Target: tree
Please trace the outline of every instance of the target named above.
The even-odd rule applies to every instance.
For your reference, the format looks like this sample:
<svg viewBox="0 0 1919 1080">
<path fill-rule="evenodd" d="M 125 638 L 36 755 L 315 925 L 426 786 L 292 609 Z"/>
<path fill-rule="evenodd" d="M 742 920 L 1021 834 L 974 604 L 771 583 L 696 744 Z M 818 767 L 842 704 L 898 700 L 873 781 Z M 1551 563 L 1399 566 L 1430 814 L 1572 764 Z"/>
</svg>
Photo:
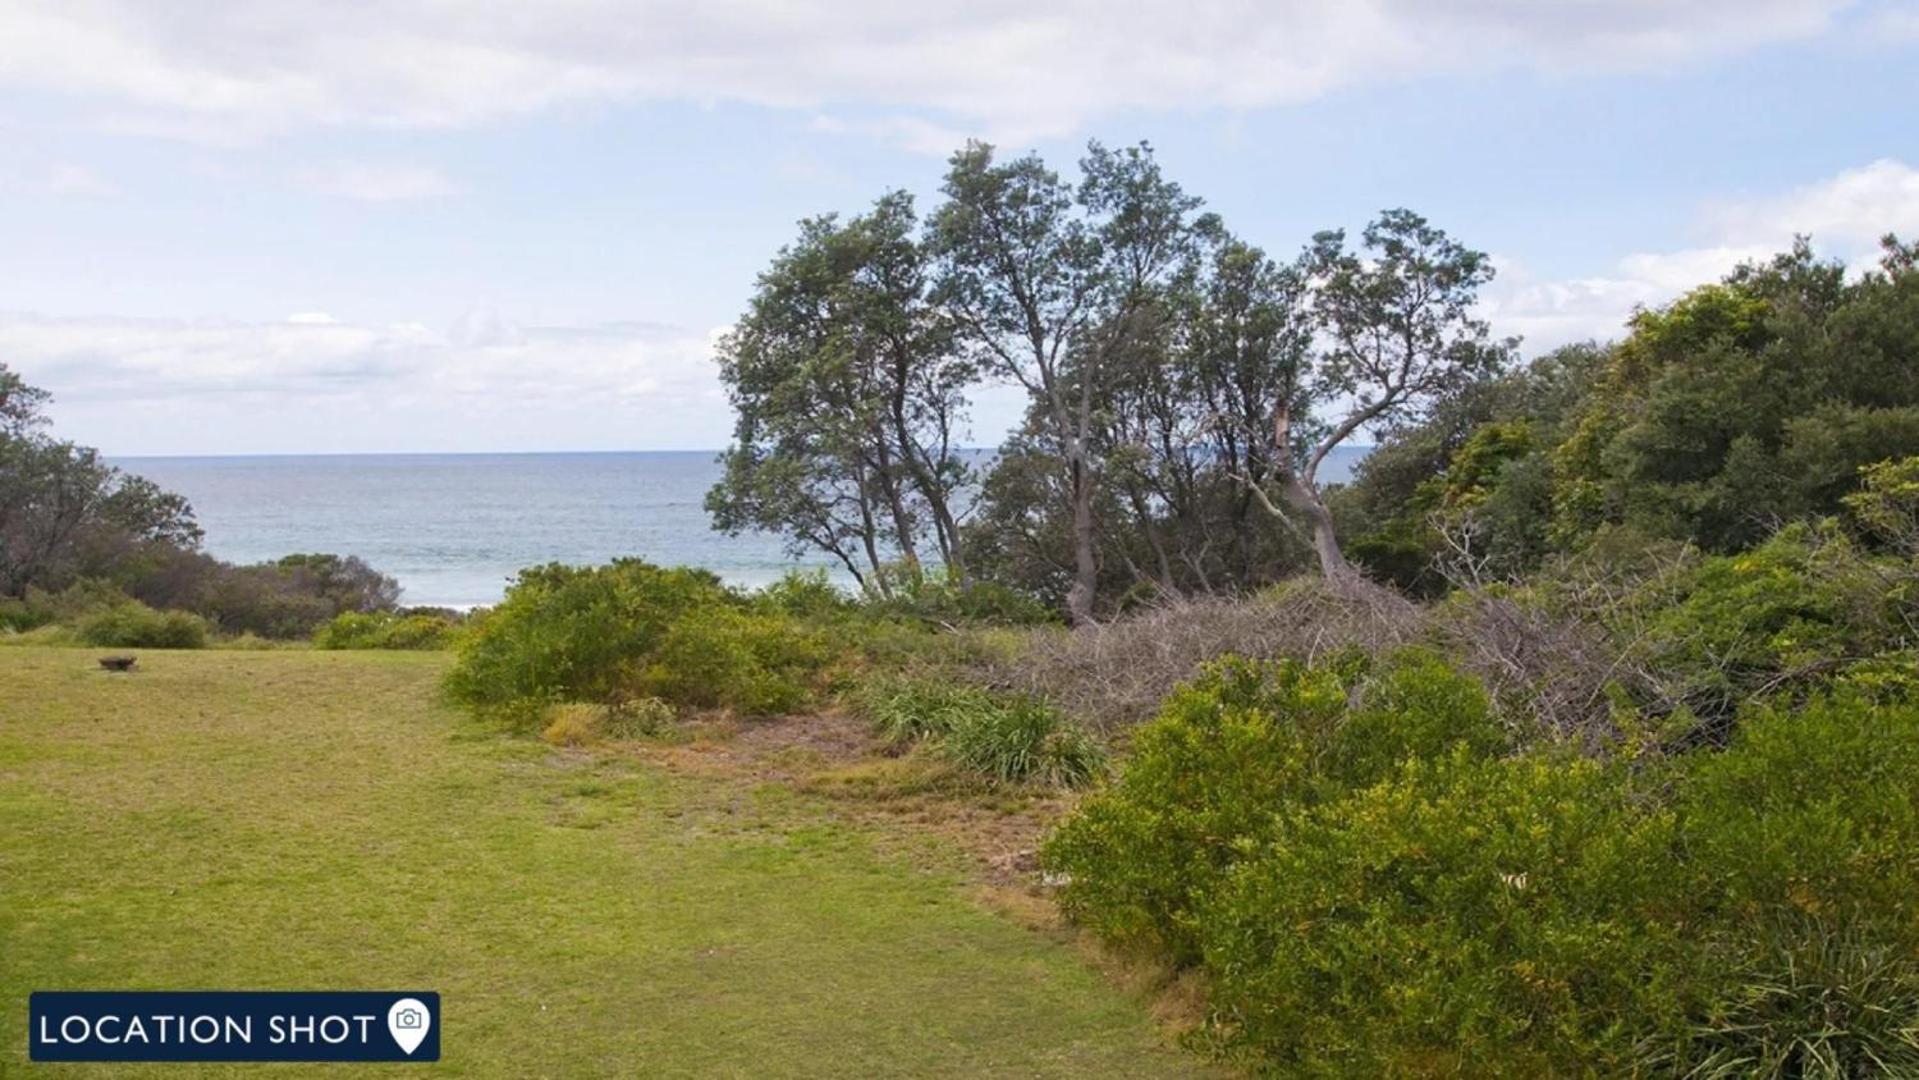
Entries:
<svg viewBox="0 0 1919 1080">
<path fill-rule="evenodd" d="M 1100 572 L 1097 508 L 1102 480 L 1095 446 L 1099 404 L 1125 357 L 1163 316 L 1172 284 L 1189 265 L 1198 201 L 1164 178 L 1147 145 L 1116 151 L 1090 144 L 1077 188 L 1070 186 L 1033 154 L 999 165 L 990 146 L 975 141 L 953 156 L 943 189 L 947 200 L 932 217 L 928 241 L 942 268 L 935 300 L 956 319 L 961 339 L 983 370 L 1024 388 L 1032 401 L 1033 434 L 1059 463 L 1071 546 L 1071 580 L 1064 603 L 1073 622 L 1088 622 L 1094 615 Z"/>
<path fill-rule="evenodd" d="M 889 588 L 885 566 L 895 557 L 917 575 L 926 542 L 953 576 L 964 577 L 956 496 L 969 477 L 955 440 L 972 366 L 953 349 L 950 323 L 928 302 L 925 257 L 914 235 L 917 223 L 910 197 L 897 191 L 879 199 L 869 213 L 843 223 L 830 215 L 802 222 L 800 238 L 762 274 L 747 313 L 719 348 L 722 373 L 737 413 L 735 440 L 723 458 L 727 473 L 706 499 L 716 527 L 735 533 L 750 528 L 782 533 L 795 552 L 813 549 L 832 555 L 863 585 L 880 592 Z"/>
<path fill-rule="evenodd" d="M 1311 541 L 1325 579 L 1337 585 L 1355 582 L 1359 575 L 1343 554 L 1317 476 L 1328 454 L 1363 429 L 1382 430 L 1418 419 L 1441 396 L 1505 368 L 1517 347 L 1516 340 L 1493 341 L 1488 324 L 1471 313 L 1480 289 L 1495 273 L 1485 255 L 1466 248 L 1410 210 L 1387 210 L 1365 228 L 1359 252 L 1348 249 L 1343 231 L 1320 232 L 1308 249 L 1304 261 L 1315 282 L 1314 311 L 1323 340 L 1304 387 L 1307 401 L 1331 404 L 1337 414 L 1322 432 L 1303 437 L 1295 421 L 1296 398 L 1281 397 L 1272 416 L 1270 469 L 1242 474 L 1250 491 L 1268 512 Z"/>
<path fill-rule="evenodd" d="M 21 595 L 28 586 L 58 581 L 87 566 L 90 552 L 152 544 L 192 546 L 201 535 L 186 500 L 105 463 L 95 450 L 55 439 L 40 430 L 47 424 L 43 409 L 50 396 L 0 364 L 0 595 Z"/>
<path fill-rule="evenodd" d="M 44 406 L 50 399 L 50 394 L 44 390 L 27 385 L 21 377 L 0 363 L 0 438 L 21 438 L 45 424 Z"/>
<path fill-rule="evenodd" d="M 1571 549 L 1601 528 L 1617 525 L 1723 552 L 1741 550 L 1763 539 L 1785 522 L 1831 514 L 1857 485 L 1859 467 L 1919 452 L 1919 287 L 1908 250 L 1888 236 L 1881 268 L 1849 281 L 1843 264 L 1817 258 L 1804 237 L 1775 258 L 1742 266 L 1717 283 L 1702 285 L 1669 304 L 1636 313 L 1564 441 L 1552 449 L 1554 542 Z"/>
</svg>

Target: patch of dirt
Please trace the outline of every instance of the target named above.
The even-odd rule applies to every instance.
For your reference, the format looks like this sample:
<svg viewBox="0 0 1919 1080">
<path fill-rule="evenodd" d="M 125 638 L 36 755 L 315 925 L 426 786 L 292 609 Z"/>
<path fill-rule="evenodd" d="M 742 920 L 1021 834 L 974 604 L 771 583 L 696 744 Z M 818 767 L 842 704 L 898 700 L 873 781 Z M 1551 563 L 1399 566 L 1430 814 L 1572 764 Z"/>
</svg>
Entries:
<svg viewBox="0 0 1919 1080">
<path fill-rule="evenodd" d="M 832 765 L 842 765 L 878 754 L 879 747 L 862 722 L 838 712 L 752 721 L 707 718 L 695 721 L 687 730 L 694 738 L 682 744 L 637 744 L 641 757 L 679 770 L 702 775 L 721 775 L 747 779 L 796 781 Z"/>
<path fill-rule="evenodd" d="M 635 751 L 644 759 L 688 775 L 758 782 L 778 782 L 826 799 L 835 812 L 859 822 L 894 827 L 945 838 L 970 856 L 978 882 L 995 887 L 1037 887 L 1040 883 L 1037 850 L 1042 836 L 1070 807 L 1069 799 L 1055 794 L 988 785 L 923 756 L 891 754 L 863 721 L 839 711 L 752 721 L 715 717 L 695 719 L 687 727 L 688 742 L 634 744 Z"/>
</svg>

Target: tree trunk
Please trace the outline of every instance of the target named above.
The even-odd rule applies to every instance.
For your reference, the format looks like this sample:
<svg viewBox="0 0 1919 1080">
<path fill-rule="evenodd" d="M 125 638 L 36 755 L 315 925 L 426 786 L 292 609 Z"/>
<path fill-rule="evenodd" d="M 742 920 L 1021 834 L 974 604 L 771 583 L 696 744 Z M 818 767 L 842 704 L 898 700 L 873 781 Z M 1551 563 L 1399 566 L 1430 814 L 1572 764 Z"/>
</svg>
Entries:
<svg viewBox="0 0 1919 1080">
<path fill-rule="evenodd" d="M 1324 456 L 1324 448 L 1309 460 L 1306 476 L 1302 477 L 1293 466 L 1290 442 L 1290 406 L 1283 398 L 1274 413 L 1274 458 L 1281 481 L 1281 496 L 1288 506 L 1305 517 L 1310 528 L 1310 539 L 1318 559 L 1323 577 L 1329 584 L 1339 587 L 1363 580 L 1363 576 L 1344 556 L 1339 546 L 1331 514 L 1319 494 L 1314 480 L 1317 464 Z"/>
<path fill-rule="evenodd" d="M 1074 581 L 1067 594 L 1066 604 L 1069 621 L 1076 626 L 1092 622 L 1097 583 L 1098 568 L 1094 536 L 1091 474 L 1084 461 L 1083 450 L 1076 448 L 1071 461 L 1074 563 L 1075 569 Z"/>
<path fill-rule="evenodd" d="M 1339 546 L 1331 514 L 1316 492 L 1295 476 L 1288 474 L 1280 491 L 1287 505 L 1305 517 L 1310 527 L 1310 539 L 1318 559 L 1323 576 L 1330 584 L 1341 585 L 1360 579 L 1360 573 L 1345 557 Z"/>
</svg>

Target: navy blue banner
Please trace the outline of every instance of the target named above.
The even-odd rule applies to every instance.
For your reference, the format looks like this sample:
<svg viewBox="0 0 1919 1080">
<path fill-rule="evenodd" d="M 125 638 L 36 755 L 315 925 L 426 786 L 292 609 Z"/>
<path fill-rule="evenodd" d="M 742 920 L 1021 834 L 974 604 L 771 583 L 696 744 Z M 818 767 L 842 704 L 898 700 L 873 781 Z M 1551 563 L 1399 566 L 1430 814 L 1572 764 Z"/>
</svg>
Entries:
<svg viewBox="0 0 1919 1080">
<path fill-rule="evenodd" d="M 29 1004 L 30 1059 L 36 1061 L 137 1062 L 270 1062 L 438 1061 L 440 1054 L 440 1001 L 438 993 L 426 991 L 354 992 L 60 992 L 32 992 Z"/>
</svg>

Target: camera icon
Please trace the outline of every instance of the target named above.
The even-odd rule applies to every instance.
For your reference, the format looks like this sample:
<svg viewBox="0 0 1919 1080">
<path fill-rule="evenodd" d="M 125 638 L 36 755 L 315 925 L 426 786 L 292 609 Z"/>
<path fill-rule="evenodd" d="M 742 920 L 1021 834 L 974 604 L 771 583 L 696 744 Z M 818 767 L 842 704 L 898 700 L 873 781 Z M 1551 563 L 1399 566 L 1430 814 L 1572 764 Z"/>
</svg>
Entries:
<svg viewBox="0 0 1919 1080">
<path fill-rule="evenodd" d="M 394 1018 L 394 1026 L 401 1029 L 417 1029 L 423 1026 L 425 1021 L 424 1014 L 419 1010 L 410 1008 L 400 1009 Z"/>
</svg>

